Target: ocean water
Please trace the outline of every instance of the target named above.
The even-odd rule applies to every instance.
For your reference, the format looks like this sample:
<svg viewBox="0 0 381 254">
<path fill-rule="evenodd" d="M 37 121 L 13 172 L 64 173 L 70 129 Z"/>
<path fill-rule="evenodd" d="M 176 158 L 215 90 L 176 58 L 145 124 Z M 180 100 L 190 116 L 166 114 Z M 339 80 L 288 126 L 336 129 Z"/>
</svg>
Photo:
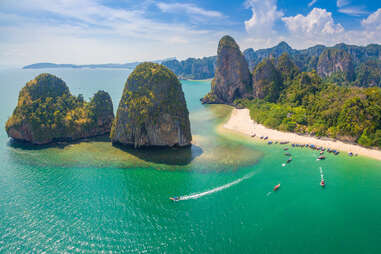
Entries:
<svg viewBox="0 0 381 254">
<path fill-rule="evenodd" d="M 194 145 L 188 149 L 174 149 L 137 151 L 113 147 L 105 138 L 92 139 L 65 146 L 38 149 L 31 147 L 14 145 L 9 140 L 3 128 L 0 134 L 0 253 L 58 253 L 62 252 L 97 253 L 101 252 L 170 253 L 381 253 L 381 162 L 363 157 L 349 157 L 344 154 L 337 156 L 328 153 L 326 161 L 316 161 L 317 152 L 302 148 L 290 148 L 289 152 L 293 155 L 293 162 L 282 167 L 287 158 L 281 145 L 268 145 L 217 127 L 230 116 L 231 108 L 223 105 L 201 105 L 198 99 L 210 90 L 210 81 L 182 81 L 190 115 Z M 43 71 L 54 74 L 64 79 L 73 94 L 82 93 L 87 99 L 100 88 L 110 93 L 116 110 L 129 70 L 48 69 Z M 0 123 L 3 127 L 17 102 L 18 91 L 41 70 L 0 69 L 1 102 Z M 320 185 L 320 167 L 327 183 L 323 190 Z M 180 196 L 180 202 L 170 202 L 169 196 Z M 278 182 L 282 185 L 276 193 L 271 190 Z"/>
</svg>

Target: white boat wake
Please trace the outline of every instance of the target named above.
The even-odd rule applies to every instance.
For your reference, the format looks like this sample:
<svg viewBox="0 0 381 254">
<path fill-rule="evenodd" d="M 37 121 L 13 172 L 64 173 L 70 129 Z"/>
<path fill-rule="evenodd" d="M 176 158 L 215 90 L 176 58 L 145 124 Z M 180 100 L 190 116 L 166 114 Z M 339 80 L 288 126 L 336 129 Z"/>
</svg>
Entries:
<svg viewBox="0 0 381 254">
<path fill-rule="evenodd" d="M 231 187 L 234 185 L 235 185 L 254 176 L 255 172 L 252 172 L 234 181 L 229 183 L 212 189 L 204 192 L 187 195 L 181 196 L 180 195 L 179 200 L 183 200 L 196 199 L 200 198 L 204 196 L 212 194 L 216 192 L 218 192 Z"/>
</svg>

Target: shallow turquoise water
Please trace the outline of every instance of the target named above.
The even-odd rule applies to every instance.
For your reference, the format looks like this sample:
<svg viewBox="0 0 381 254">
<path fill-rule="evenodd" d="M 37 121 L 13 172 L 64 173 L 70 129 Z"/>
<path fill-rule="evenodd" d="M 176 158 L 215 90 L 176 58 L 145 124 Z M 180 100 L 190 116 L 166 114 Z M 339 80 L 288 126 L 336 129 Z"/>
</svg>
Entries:
<svg viewBox="0 0 381 254">
<path fill-rule="evenodd" d="M 0 253 L 49 252 L 80 252 L 87 253 L 105 251 L 121 252 L 182 253 L 381 253 L 381 162 L 366 158 L 328 155 L 326 161 L 316 161 L 317 152 L 299 148 L 289 148 L 294 160 L 285 167 L 280 166 L 285 160 L 283 146 L 257 143 L 230 132 L 217 132 L 215 127 L 229 115 L 230 108 L 225 106 L 202 106 L 198 99 L 209 90 L 209 82 L 183 81 L 183 87 L 189 107 L 195 146 L 188 150 L 176 150 L 137 152 L 120 150 L 101 140 L 94 140 L 64 147 L 54 147 L 36 150 L 10 146 L 5 131 L 0 131 L 0 219 Z M 86 70 L 54 69 L 48 71 L 64 79 L 74 94 L 83 93 L 86 99 L 100 89 L 110 92 L 116 109 L 128 72 L 124 70 Z M 1 95 L 0 123 L 2 127 L 16 104 L 19 89 L 40 71 L 33 70 L 1 69 L 0 74 Z M 168 196 L 178 195 L 191 198 L 175 203 L 169 202 Z M 323 168 L 327 185 L 325 189 L 320 188 L 320 167 Z M 281 186 L 278 192 L 272 192 L 272 188 L 280 182 Z"/>
</svg>

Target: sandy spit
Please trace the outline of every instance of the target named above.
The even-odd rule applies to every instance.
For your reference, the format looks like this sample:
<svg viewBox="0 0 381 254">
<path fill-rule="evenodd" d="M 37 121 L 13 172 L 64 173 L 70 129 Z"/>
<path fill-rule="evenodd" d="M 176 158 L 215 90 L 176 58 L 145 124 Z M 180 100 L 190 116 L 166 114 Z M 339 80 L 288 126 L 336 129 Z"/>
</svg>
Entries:
<svg viewBox="0 0 381 254">
<path fill-rule="evenodd" d="M 370 157 L 381 161 L 381 151 L 373 149 L 365 148 L 358 145 L 350 144 L 339 141 L 323 139 L 319 139 L 315 137 L 306 136 L 300 135 L 294 133 L 278 131 L 279 130 L 270 129 L 264 126 L 253 121 L 250 117 L 249 110 L 247 109 L 233 109 L 230 118 L 223 126 L 225 128 L 231 130 L 237 131 L 247 135 L 251 136 L 255 134 L 255 139 L 260 139 L 261 136 L 266 137 L 267 135 L 268 140 L 282 142 L 288 141 L 288 142 L 296 144 L 314 144 L 315 146 L 327 148 L 345 152 L 353 152 L 351 153 Z"/>
</svg>

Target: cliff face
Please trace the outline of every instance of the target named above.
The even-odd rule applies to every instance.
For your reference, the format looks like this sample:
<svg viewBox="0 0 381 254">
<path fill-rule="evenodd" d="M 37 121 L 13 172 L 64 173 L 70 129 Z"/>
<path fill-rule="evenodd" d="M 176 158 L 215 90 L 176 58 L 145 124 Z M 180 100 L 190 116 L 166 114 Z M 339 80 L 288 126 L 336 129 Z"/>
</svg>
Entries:
<svg viewBox="0 0 381 254">
<path fill-rule="evenodd" d="M 281 75 L 274 65 L 271 60 L 265 60 L 257 65 L 253 73 L 253 92 L 255 98 L 264 99 L 271 102 L 275 102 L 279 98 L 280 92 L 283 88 L 282 80 Z"/>
<path fill-rule="evenodd" d="M 275 59 L 286 53 L 286 54 L 290 55 L 294 54 L 298 51 L 293 49 L 285 42 L 283 41 L 277 45 L 271 48 L 265 49 L 260 49 L 255 51 L 251 48 L 246 49 L 243 53 L 248 63 L 250 71 L 253 71 L 256 65 L 266 59 L 270 59 L 274 58 Z"/>
<path fill-rule="evenodd" d="M 90 102 L 85 102 L 82 96 L 74 97 L 70 92 L 64 81 L 50 74 L 41 74 L 33 80 L 27 83 L 25 87 L 21 90 L 19 95 L 18 104 L 13 113 L 6 123 L 6 129 L 8 136 L 18 140 L 26 141 L 35 144 L 45 144 L 60 140 L 65 140 L 69 141 L 84 138 L 106 134 L 110 132 L 111 126 L 113 119 L 113 108 L 111 98 L 106 92 L 100 91 L 96 93 Z"/>
<path fill-rule="evenodd" d="M 244 49 L 243 54 L 248 64 L 249 70 L 252 71 L 258 63 L 258 58 L 259 58 L 256 53 L 252 48 L 249 48 L 245 50 Z"/>
<path fill-rule="evenodd" d="M 381 74 L 374 78 L 373 77 L 381 68 L 377 67 L 378 70 L 372 72 L 372 79 L 367 84 L 366 77 L 364 80 L 364 64 L 368 66 L 367 62 L 372 61 L 381 62 L 381 45 L 371 44 L 365 47 L 361 46 L 349 45 L 341 43 L 331 47 L 327 47 L 323 45 L 318 45 L 305 49 L 300 50 L 292 49 L 286 42 L 282 42 L 271 48 L 255 50 L 249 48 L 242 51 L 251 72 L 261 62 L 266 59 L 276 59 L 286 52 L 294 62 L 300 71 L 311 71 L 317 69 L 319 58 L 326 49 L 335 49 L 344 51 L 349 54 L 353 62 L 354 68 L 349 68 L 350 73 L 344 73 L 343 78 L 352 81 L 356 79 L 353 85 L 369 86 L 380 85 Z M 201 79 L 212 78 L 215 74 L 216 56 L 197 58 L 189 58 L 183 61 L 173 60 L 165 61 L 161 63 L 166 66 L 174 72 L 179 78 L 186 79 Z M 329 77 L 336 72 L 326 72 L 331 73 L 327 77 L 323 72 L 321 73 L 323 78 Z M 209 98 L 213 98 L 214 94 L 209 94 Z M 348 80 L 343 81 L 348 82 Z"/>
<path fill-rule="evenodd" d="M 223 103 L 232 104 L 235 99 L 249 97 L 251 94 L 251 75 L 249 71 L 247 63 L 237 44 L 231 36 L 224 36 L 219 42 L 217 59 L 215 71 L 215 76 L 212 82 L 211 92 L 202 99 L 201 99 L 203 103 Z"/>
<path fill-rule="evenodd" d="M 127 79 L 123 93 L 118 109 L 117 115 L 111 131 L 111 139 L 113 143 L 119 143 L 136 147 L 149 146 L 187 146 L 191 144 L 192 136 L 191 137 L 189 115 L 181 85 L 175 74 L 166 67 L 162 65 L 151 63 L 144 63 L 137 66 Z"/>
<path fill-rule="evenodd" d="M 299 69 L 287 53 L 283 53 L 277 60 L 277 62 L 276 67 L 280 74 L 281 74 L 283 82 L 284 83 L 288 84 L 290 82 L 299 74 Z"/>
<path fill-rule="evenodd" d="M 184 79 L 204 79 L 213 78 L 214 74 L 214 70 L 216 61 L 216 55 L 211 57 L 206 57 L 195 59 L 197 58 L 189 58 L 183 61 L 173 60 L 168 61 L 164 61 L 162 64 L 167 67 L 175 73 L 179 78 Z"/>
<path fill-rule="evenodd" d="M 322 77 L 326 77 L 330 76 L 334 73 L 343 73 L 345 76 L 345 80 L 350 81 L 354 81 L 354 65 L 351 56 L 345 51 L 341 49 L 330 48 L 323 51 L 319 58 L 317 69 L 317 73 Z"/>
</svg>

